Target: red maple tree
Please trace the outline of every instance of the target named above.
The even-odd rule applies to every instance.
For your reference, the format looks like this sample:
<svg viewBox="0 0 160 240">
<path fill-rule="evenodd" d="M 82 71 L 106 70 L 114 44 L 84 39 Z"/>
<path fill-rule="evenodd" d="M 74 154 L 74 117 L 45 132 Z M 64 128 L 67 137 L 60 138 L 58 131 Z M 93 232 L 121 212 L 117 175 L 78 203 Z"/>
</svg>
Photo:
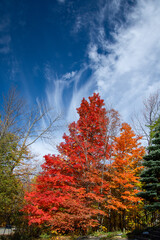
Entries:
<svg viewBox="0 0 160 240">
<path fill-rule="evenodd" d="M 51 225 L 55 230 L 64 231 L 73 231 L 73 229 L 81 229 L 86 230 L 90 226 L 94 227 L 98 224 L 97 215 L 105 214 L 105 212 L 101 210 L 100 206 L 104 200 L 104 194 L 102 191 L 102 187 L 106 194 L 109 188 L 108 184 L 102 177 L 103 159 L 108 158 L 109 146 L 106 142 L 107 121 L 106 112 L 103 101 L 98 94 L 95 94 L 91 97 L 89 97 L 89 101 L 83 99 L 81 105 L 77 110 L 79 115 L 79 120 L 69 125 L 69 135 L 63 134 L 64 142 L 61 143 L 58 148 L 60 154 L 57 156 L 45 156 L 45 162 L 42 166 L 43 170 L 37 179 L 33 191 L 26 194 L 26 199 L 27 203 L 24 209 L 28 214 L 29 222 L 30 224 L 34 223 L 41 224 L 46 223 Z"/>
</svg>

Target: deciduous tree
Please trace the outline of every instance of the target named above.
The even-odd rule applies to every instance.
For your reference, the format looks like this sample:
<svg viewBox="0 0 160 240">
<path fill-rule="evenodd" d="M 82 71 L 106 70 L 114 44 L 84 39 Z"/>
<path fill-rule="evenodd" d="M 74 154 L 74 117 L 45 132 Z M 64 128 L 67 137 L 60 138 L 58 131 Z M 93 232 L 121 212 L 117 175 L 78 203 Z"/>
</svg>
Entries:
<svg viewBox="0 0 160 240">
<path fill-rule="evenodd" d="M 140 141 L 140 137 L 137 137 L 131 128 L 127 123 L 123 123 L 121 129 L 120 137 L 115 137 L 114 144 L 114 150 L 112 156 L 112 164 L 108 166 L 108 171 L 105 172 L 105 176 L 108 180 L 110 184 L 110 193 L 106 197 L 106 208 L 110 210 L 110 214 L 111 218 L 113 213 L 115 217 L 115 212 L 123 214 L 123 218 L 118 219 L 120 225 L 125 227 L 125 218 L 126 212 L 125 210 L 130 211 L 128 210 L 136 209 L 136 205 L 140 199 L 140 198 L 136 196 L 137 192 L 139 191 L 138 188 L 139 179 L 138 175 L 142 167 L 142 158 L 144 154 L 144 148 L 140 146 L 139 139 Z"/>
<path fill-rule="evenodd" d="M 50 112 L 46 109 L 42 111 L 37 107 L 31 110 L 26 103 L 25 103 L 17 92 L 15 88 L 11 88 L 5 98 L 4 96 L 1 104 L 0 119 L 0 187 L 0 203 L 1 209 L 0 213 L 2 217 L 3 221 L 2 222 L 6 224 L 8 221 L 13 222 L 14 213 L 18 211 L 18 209 L 22 207 L 21 204 L 23 201 L 23 190 L 22 183 L 27 176 L 32 173 L 28 171 L 24 172 L 24 168 L 26 170 L 27 161 L 32 158 L 31 153 L 29 146 L 39 139 L 46 136 L 47 133 L 52 132 L 53 126 L 57 118 L 50 119 L 48 113 Z M 47 124 L 42 128 L 41 121 L 47 118 Z"/>
<path fill-rule="evenodd" d="M 109 144 L 106 146 L 107 118 L 103 100 L 101 100 L 98 94 L 94 94 L 91 98 L 90 96 L 88 101 L 83 98 L 80 108 L 77 109 L 79 116 L 77 123 L 73 122 L 69 127 L 69 135 L 64 134 L 64 142 L 61 143 L 58 148 L 60 155 L 56 157 L 54 156 L 45 156 L 46 161 L 44 165 L 42 166 L 43 170 L 41 174 L 37 179 L 35 190 L 27 194 L 26 199 L 29 204 L 25 207 L 32 213 L 29 217 L 29 223 L 33 222 L 41 224 L 45 221 L 52 225 L 55 229 L 60 230 L 70 231 L 74 229 L 81 229 L 86 230 L 90 226 L 94 227 L 98 224 L 97 215 L 106 214 L 100 207 L 104 200 L 104 196 L 108 191 L 109 186 L 102 177 L 103 159 L 108 159 L 109 148 Z"/>
<path fill-rule="evenodd" d="M 153 132 L 152 131 L 154 125 L 158 119 L 160 114 L 160 92 L 159 90 L 155 92 L 154 92 L 147 97 L 143 102 L 143 107 L 141 113 L 137 114 L 136 113 L 132 119 L 133 125 L 136 132 L 138 134 L 143 137 L 143 139 L 147 141 L 147 146 L 149 146 L 151 145 Z"/>
</svg>

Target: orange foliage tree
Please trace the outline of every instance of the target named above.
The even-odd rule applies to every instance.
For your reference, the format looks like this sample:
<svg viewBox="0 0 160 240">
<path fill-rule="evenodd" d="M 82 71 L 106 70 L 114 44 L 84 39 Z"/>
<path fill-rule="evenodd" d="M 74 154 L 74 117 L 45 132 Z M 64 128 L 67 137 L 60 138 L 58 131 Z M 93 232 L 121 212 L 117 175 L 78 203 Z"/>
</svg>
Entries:
<svg viewBox="0 0 160 240">
<path fill-rule="evenodd" d="M 99 94 L 93 94 L 93 96 L 89 97 L 89 101 L 83 99 L 81 104 L 77 111 L 79 115 L 79 121 L 69 124 L 69 134 L 64 134 L 63 139 L 65 140 L 58 147 L 59 155 L 46 155 L 44 164 L 42 166 L 42 171 L 37 178 L 31 192 L 25 193 L 26 204 L 23 210 L 28 216 L 29 224 L 47 225 L 56 231 L 60 232 L 86 231 L 91 227 L 95 227 L 104 224 L 104 219 L 110 214 L 112 209 L 118 211 L 134 207 L 134 205 L 140 199 L 134 195 L 137 193 L 136 185 L 138 181 L 137 174 L 141 167 L 140 163 L 143 153 L 143 148 L 139 147 L 138 140 L 128 124 L 122 124 L 121 133 L 119 137 L 115 137 L 116 132 L 119 127 L 119 114 L 114 110 L 106 111 L 104 105 L 104 101 L 100 98 Z"/>
<path fill-rule="evenodd" d="M 139 173 L 142 168 L 142 158 L 145 152 L 143 147 L 139 144 L 140 137 L 136 137 L 135 134 L 131 128 L 127 123 L 123 123 L 121 129 L 120 136 L 114 138 L 114 148 L 112 156 L 112 163 L 110 166 L 108 163 L 108 171 L 106 171 L 105 175 L 109 182 L 110 187 L 110 191 L 108 195 L 107 194 L 106 208 L 114 211 L 111 212 L 121 213 L 124 218 L 118 220 L 121 226 L 125 227 L 125 219 L 126 211 L 133 210 L 135 211 L 138 203 L 141 199 L 136 195 L 139 191 Z"/>
</svg>

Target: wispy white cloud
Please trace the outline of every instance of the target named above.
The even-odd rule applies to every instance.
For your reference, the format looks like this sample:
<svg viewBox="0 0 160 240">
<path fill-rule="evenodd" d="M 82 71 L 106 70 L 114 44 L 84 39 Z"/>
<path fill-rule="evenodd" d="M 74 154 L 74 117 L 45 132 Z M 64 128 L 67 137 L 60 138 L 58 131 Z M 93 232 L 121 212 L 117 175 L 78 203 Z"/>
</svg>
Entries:
<svg viewBox="0 0 160 240">
<path fill-rule="evenodd" d="M 68 83 L 63 78 L 61 79 L 58 78 L 57 75 L 55 75 L 51 67 L 50 68 L 49 64 L 45 70 L 45 75 L 46 79 L 48 82 L 46 89 L 46 101 L 48 106 L 56 108 L 57 112 L 60 114 L 63 110 L 64 106 L 63 101 L 63 97 L 62 99 L 64 88 L 68 86 L 67 85 Z"/>
<path fill-rule="evenodd" d="M 92 94 L 94 87 L 92 86 L 95 86 L 95 82 L 89 80 L 89 78 L 80 88 L 79 83 L 80 81 L 84 81 L 83 76 L 84 72 L 87 71 L 88 67 L 89 66 L 85 66 L 78 72 L 77 72 L 73 79 L 74 81 L 74 86 L 72 94 L 72 97 L 68 108 L 68 112 L 66 118 L 69 123 L 77 119 L 77 117 L 78 117 L 76 108 L 79 107 L 83 97 L 87 98 L 90 94 Z"/>
<path fill-rule="evenodd" d="M 51 107 L 55 107 L 58 114 L 62 114 L 63 116 L 65 113 L 65 118 L 67 122 L 70 122 L 74 120 L 77 115 L 76 114 L 76 108 L 80 103 L 82 99 L 82 97 L 87 96 L 88 96 L 89 91 L 91 93 L 90 89 L 92 89 L 88 86 L 92 83 L 89 81 L 87 81 L 86 85 L 81 85 L 83 86 L 79 87 L 79 84 L 82 79 L 83 73 L 87 70 L 88 66 L 83 66 L 79 71 L 75 71 L 69 72 L 65 74 L 59 78 L 53 73 L 52 69 L 48 64 L 45 70 L 45 76 L 48 81 L 48 84 L 46 90 L 46 104 Z M 64 102 L 64 97 L 66 91 L 67 93 L 67 90 L 72 90 L 68 92 L 70 94 L 68 102 Z"/>
<path fill-rule="evenodd" d="M 76 71 L 71 71 L 73 72 L 65 73 L 67 74 L 63 75 L 63 79 L 67 79 L 65 80 L 73 78 L 76 74 Z"/>
<path fill-rule="evenodd" d="M 56 143 L 50 144 L 46 142 L 41 142 L 43 141 L 39 140 L 34 143 L 34 144 L 30 146 L 31 152 L 33 152 L 35 154 L 34 158 L 39 166 L 43 163 L 44 159 L 44 156 L 49 154 L 58 153 L 57 149 L 56 148 Z"/>
<path fill-rule="evenodd" d="M 83 97 L 87 97 L 97 90 L 105 100 L 107 104 L 111 103 L 114 108 L 120 112 L 125 121 L 129 121 L 129 117 L 135 109 L 140 109 L 144 98 L 152 92 L 159 88 L 160 78 L 160 19 L 160 7 L 159 0 L 139 0 L 132 10 L 132 11 L 124 13 L 126 18 L 126 22 L 116 23 L 114 17 L 118 12 L 122 2 L 121 0 L 114 0 L 109 6 L 101 4 L 98 12 L 95 17 L 97 21 L 94 21 L 94 17 L 91 15 L 89 21 L 93 21 L 93 25 L 90 29 L 90 41 L 86 50 L 89 61 L 89 63 L 85 63 L 80 70 L 74 71 L 67 73 L 60 77 L 56 76 L 51 67 L 48 64 L 45 69 L 45 76 L 48 81 L 48 85 L 46 89 L 46 101 L 49 106 L 55 106 L 58 112 L 65 112 L 65 116 L 66 122 L 71 122 L 77 118 L 76 109 L 80 104 Z M 111 21 L 114 26 L 114 30 L 112 33 L 113 42 L 112 43 L 106 33 L 105 25 L 105 21 Z M 67 105 L 64 101 L 64 94 L 67 89 L 70 89 L 70 97 L 68 100 Z M 92 73 L 88 79 L 83 79 L 84 74 L 88 69 L 92 69 Z M 77 19 L 76 23 L 79 28 L 83 27 L 83 17 L 79 17 L 79 24 Z"/>
<path fill-rule="evenodd" d="M 76 118 L 76 108 L 80 103 L 83 97 L 86 97 L 94 91 L 99 91 L 101 95 L 107 103 L 111 103 L 122 115 L 126 121 L 127 121 L 134 108 L 140 107 L 143 97 L 158 88 L 160 72 L 160 30 L 160 4 L 158 4 L 158 0 L 149 1 L 139 0 L 137 4 L 130 12 L 126 11 L 126 22 L 117 23 L 117 19 L 114 18 L 122 5 L 122 0 L 115 0 L 113 1 L 102 5 L 103 1 L 100 1 L 99 10 L 95 16 L 90 16 L 88 20 L 94 24 L 90 29 L 90 42 L 87 49 L 89 64 L 86 63 L 79 71 L 67 73 L 60 78 L 53 74 L 52 70 L 46 67 L 46 77 L 53 87 L 49 84 L 46 93 L 49 104 L 54 104 L 59 111 L 63 111 L 64 106 L 63 97 L 64 91 L 72 85 L 71 99 L 68 103 L 68 113 L 65 118 L 69 121 Z M 114 43 L 112 43 L 106 34 L 105 21 L 110 21 L 114 25 L 112 36 Z M 82 75 L 87 68 L 92 68 L 92 76 L 80 87 L 78 87 L 78 83 L 83 80 Z M 86 17 L 78 15 L 76 26 L 84 27 L 83 21 Z"/>
<path fill-rule="evenodd" d="M 97 82 L 98 90 L 105 99 L 107 101 L 112 101 L 114 107 L 118 109 L 126 120 L 136 106 L 138 108 L 142 102 L 142 98 L 152 90 L 156 90 L 160 81 L 160 30 L 160 5 L 157 0 L 149 1 L 140 0 L 132 13 L 127 16 L 127 23 L 125 26 L 121 25 L 114 34 L 114 39 L 115 43 L 111 44 L 103 33 L 99 38 L 99 42 L 98 42 L 92 38 L 88 48 L 88 54 L 91 66 L 94 71 L 93 77 Z M 104 32 L 101 23 L 99 32 Z M 104 50 L 99 54 L 99 49 Z"/>
</svg>

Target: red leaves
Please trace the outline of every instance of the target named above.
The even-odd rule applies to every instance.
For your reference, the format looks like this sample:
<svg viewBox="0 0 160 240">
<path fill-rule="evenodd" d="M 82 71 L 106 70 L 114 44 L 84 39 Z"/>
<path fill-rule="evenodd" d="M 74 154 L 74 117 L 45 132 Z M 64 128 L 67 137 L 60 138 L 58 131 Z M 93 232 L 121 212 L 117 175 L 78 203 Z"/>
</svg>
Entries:
<svg viewBox="0 0 160 240">
<path fill-rule="evenodd" d="M 135 195 L 136 192 L 135 187 L 138 181 L 136 174 L 141 169 L 140 162 L 143 153 L 143 149 L 139 147 L 138 140 L 128 124 L 122 124 L 121 133 L 119 137 L 114 137 L 119 125 L 119 114 L 113 109 L 107 112 L 104 106 L 104 101 L 100 99 L 99 94 L 94 94 L 88 101 L 83 99 L 81 105 L 77 110 L 79 115 L 79 119 L 76 123 L 74 122 L 69 125 L 69 135 L 64 134 L 63 139 L 65 140 L 58 146 L 59 156 L 51 155 L 46 155 L 44 164 L 42 166 L 42 171 L 37 178 L 33 189 L 30 193 L 26 193 L 26 205 L 23 210 L 28 214 L 29 224 L 35 223 L 39 225 L 46 223 L 50 225 L 57 231 L 73 231 L 80 228 L 85 230 L 90 226 L 94 227 L 99 223 L 97 219 L 100 219 L 100 215 L 106 215 L 106 209 L 121 210 L 132 206 L 139 200 Z M 110 165 L 105 163 L 110 161 Z"/>
</svg>

